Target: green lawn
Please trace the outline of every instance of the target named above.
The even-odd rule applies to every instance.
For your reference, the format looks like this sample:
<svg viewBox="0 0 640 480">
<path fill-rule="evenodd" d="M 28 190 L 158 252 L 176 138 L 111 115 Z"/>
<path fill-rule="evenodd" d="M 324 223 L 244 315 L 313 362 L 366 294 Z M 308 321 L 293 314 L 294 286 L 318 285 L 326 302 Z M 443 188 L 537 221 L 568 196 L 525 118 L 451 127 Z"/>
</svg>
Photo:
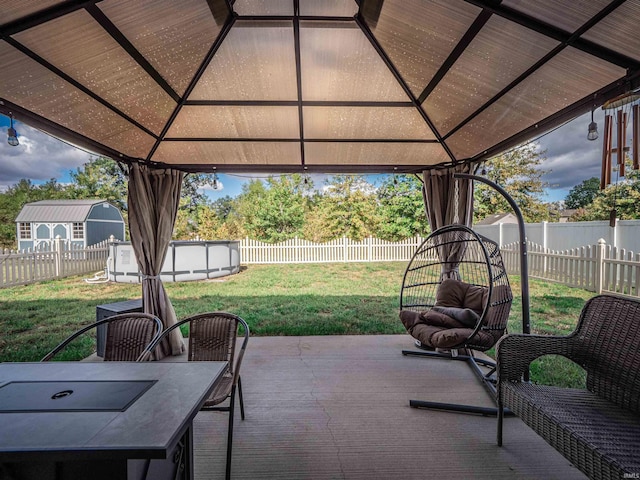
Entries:
<svg viewBox="0 0 640 480">
<path fill-rule="evenodd" d="M 226 310 L 242 316 L 249 324 L 253 335 L 326 335 L 349 334 L 389 334 L 406 332 L 398 319 L 399 290 L 405 266 L 404 262 L 385 263 L 353 263 L 274 265 L 252 265 L 243 269 L 239 274 L 216 280 L 164 284 L 179 317 L 205 311 Z M 139 284 L 86 284 L 81 276 L 0 290 L 0 361 L 37 361 L 71 332 L 95 320 L 95 306 L 140 297 L 141 291 Z M 560 285 L 532 280 L 530 284 L 531 321 L 533 333 L 565 334 L 573 330 L 583 304 L 593 293 Z M 532 379 L 562 385 L 579 385 L 583 382 L 576 369 L 553 358 L 551 377 L 541 374 L 539 365 L 532 366 Z M 511 276 L 515 299 L 510 319 L 510 332 L 521 332 L 521 311 L 519 277 Z"/>
</svg>

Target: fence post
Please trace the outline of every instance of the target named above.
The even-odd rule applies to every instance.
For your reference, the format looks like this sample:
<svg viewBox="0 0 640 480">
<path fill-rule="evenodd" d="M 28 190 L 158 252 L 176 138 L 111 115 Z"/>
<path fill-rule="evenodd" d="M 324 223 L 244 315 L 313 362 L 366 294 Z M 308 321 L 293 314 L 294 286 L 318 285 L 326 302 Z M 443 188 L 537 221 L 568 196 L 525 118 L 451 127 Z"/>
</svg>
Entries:
<svg viewBox="0 0 640 480">
<path fill-rule="evenodd" d="M 116 239 L 114 235 L 110 235 L 107 244 L 107 257 L 106 262 L 107 274 L 110 275 L 110 269 L 115 271 L 116 256 L 115 253 L 115 243 Z M 111 259 L 111 265 L 108 263 Z M 113 267 L 110 266 L 113 265 Z M 115 281 L 115 275 L 114 278 Z"/>
<path fill-rule="evenodd" d="M 595 289 L 597 294 L 601 294 L 603 290 L 604 270 L 604 266 L 605 248 L 606 242 L 604 239 L 600 238 L 596 247 L 596 252 L 595 285 Z"/>
<path fill-rule="evenodd" d="M 62 241 L 61 236 L 57 235 L 54 240 L 53 245 L 53 251 L 55 270 L 55 277 L 59 279 L 62 275 Z"/>
<path fill-rule="evenodd" d="M 543 220 L 542 225 L 542 241 L 543 251 L 545 254 L 543 264 L 543 275 L 546 275 L 548 268 L 548 258 L 546 254 L 549 252 L 548 245 L 548 229 L 547 231 L 548 222 Z"/>
<path fill-rule="evenodd" d="M 372 238 L 370 235 L 367 239 L 367 261 L 370 262 L 372 261 Z"/>
<path fill-rule="evenodd" d="M 343 236 L 343 262 L 347 262 L 348 260 L 348 252 L 347 237 L 345 236 Z"/>
</svg>

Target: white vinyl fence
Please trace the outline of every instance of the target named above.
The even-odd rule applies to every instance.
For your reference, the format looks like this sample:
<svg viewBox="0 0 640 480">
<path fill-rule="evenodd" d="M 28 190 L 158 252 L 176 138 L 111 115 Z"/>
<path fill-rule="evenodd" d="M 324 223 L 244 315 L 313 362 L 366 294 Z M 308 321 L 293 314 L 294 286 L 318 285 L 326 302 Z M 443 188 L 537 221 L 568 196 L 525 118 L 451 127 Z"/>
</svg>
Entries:
<svg viewBox="0 0 640 480">
<path fill-rule="evenodd" d="M 640 254 L 606 244 L 601 238 L 598 244 L 559 251 L 549 249 L 529 241 L 527 245 L 529 277 L 559 283 L 600 293 L 610 293 L 640 297 Z M 399 242 L 390 242 L 370 237 L 358 242 L 343 238 L 324 243 L 316 243 L 297 238 L 275 244 L 266 243 L 246 238 L 240 242 L 240 260 L 242 264 L 264 264 L 403 261 L 408 262 L 424 239 L 418 236 Z M 104 269 L 109 255 L 109 241 L 86 248 L 75 247 L 57 238 L 51 250 L 46 251 L 0 252 L 0 287 L 27 284 L 45 280 L 95 272 Z M 511 274 L 519 274 L 520 264 L 519 241 L 501 247 L 507 271 Z"/>
<path fill-rule="evenodd" d="M 529 277 L 555 282 L 600 293 L 610 293 L 634 297 L 640 297 L 640 255 L 627 250 L 607 245 L 604 240 L 600 239 L 597 245 L 585 246 L 562 251 L 556 251 L 544 248 L 531 242 L 527 242 L 527 258 Z M 519 241 L 503 246 L 501 250 L 508 273 L 520 273 Z"/>
<path fill-rule="evenodd" d="M 28 250 L 22 251 L 0 250 L 0 288 L 18 285 L 24 285 L 47 280 L 99 271 L 105 268 L 109 252 L 109 242 L 105 241 L 90 247 L 75 246 L 66 241 L 57 238 L 49 249 Z"/>
<path fill-rule="evenodd" d="M 585 245 L 592 245 L 597 243 L 599 239 L 603 239 L 612 246 L 640 252 L 640 220 L 618 220 L 613 228 L 608 221 L 570 222 L 553 222 L 525 223 L 526 238 L 538 245 L 558 251 L 563 251 Z M 474 225 L 473 230 L 495 241 L 501 246 L 506 245 L 519 240 L 518 224 L 501 223 L 493 225 Z"/>
<path fill-rule="evenodd" d="M 337 262 L 370 262 L 393 261 L 406 261 L 410 260 L 415 251 L 424 239 L 418 236 L 399 242 L 390 242 L 370 237 L 359 242 L 353 241 L 345 237 L 324 243 L 316 243 L 297 238 L 274 244 L 266 243 L 246 238 L 240 244 L 241 264 L 314 263 Z"/>
<path fill-rule="evenodd" d="M 247 238 L 240 242 L 240 260 L 242 264 L 328 263 L 333 262 L 361 262 L 408 261 L 424 239 L 418 236 L 399 242 L 390 242 L 370 237 L 358 242 L 343 238 L 324 243 L 316 243 L 297 238 L 275 244 L 270 244 Z M 109 240 L 89 248 L 77 248 L 64 241 L 57 239 L 50 250 L 0 251 L 0 288 L 17 285 L 23 285 L 51 279 L 96 272 L 105 268 L 109 254 Z"/>
</svg>

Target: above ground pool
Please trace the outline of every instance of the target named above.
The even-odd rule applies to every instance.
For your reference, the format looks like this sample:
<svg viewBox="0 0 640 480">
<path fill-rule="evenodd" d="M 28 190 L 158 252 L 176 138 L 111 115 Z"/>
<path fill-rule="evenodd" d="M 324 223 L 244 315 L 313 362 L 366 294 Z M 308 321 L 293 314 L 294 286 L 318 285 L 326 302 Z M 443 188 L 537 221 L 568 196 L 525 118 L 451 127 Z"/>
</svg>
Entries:
<svg viewBox="0 0 640 480">
<path fill-rule="evenodd" d="M 240 270 L 240 241 L 172 241 L 169 246 L 160 276 L 163 282 L 190 281 L 216 278 L 236 273 Z M 108 262 L 108 276 L 111 281 L 126 283 L 139 283 L 141 276 L 139 272 L 134 251 L 130 242 L 121 242 L 117 241 L 110 243 L 110 254 Z"/>
</svg>

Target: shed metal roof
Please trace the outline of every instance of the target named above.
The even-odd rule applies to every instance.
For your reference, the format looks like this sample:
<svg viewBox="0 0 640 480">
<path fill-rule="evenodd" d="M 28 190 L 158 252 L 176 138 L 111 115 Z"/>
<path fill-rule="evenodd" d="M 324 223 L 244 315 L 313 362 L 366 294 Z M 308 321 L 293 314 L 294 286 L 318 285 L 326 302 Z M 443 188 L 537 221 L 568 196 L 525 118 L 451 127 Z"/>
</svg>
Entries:
<svg viewBox="0 0 640 480">
<path fill-rule="evenodd" d="M 478 222 L 474 223 L 474 225 L 495 225 L 501 223 L 506 223 L 517 224 L 518 222 L 517 218 L 514 214 L 510 213 L 499 213 L 495 214 L 489 215 L 482 220 Z"/>
<path fill-rule="evenodd" d="M 32 2 L 0 1 L 0 66 L 0 111 L 88 149 L 124 161 L 173 166 L 187 171 L 242 171 L 407 172 L 450 163 L 482 160 L 546 131 L 640 85 L 640 0 L 187 0 L 51 0 Z"/>
<path fill-rule="evenodd" d="M 16 218 L 16 222 L 44 222 L 51 223 L 74 222 L 84 222 L 87 218 L 93 206 L 99 204 L 106 203 L 106 200 L 46 200 L 25 204 Z"/>
</svg>

